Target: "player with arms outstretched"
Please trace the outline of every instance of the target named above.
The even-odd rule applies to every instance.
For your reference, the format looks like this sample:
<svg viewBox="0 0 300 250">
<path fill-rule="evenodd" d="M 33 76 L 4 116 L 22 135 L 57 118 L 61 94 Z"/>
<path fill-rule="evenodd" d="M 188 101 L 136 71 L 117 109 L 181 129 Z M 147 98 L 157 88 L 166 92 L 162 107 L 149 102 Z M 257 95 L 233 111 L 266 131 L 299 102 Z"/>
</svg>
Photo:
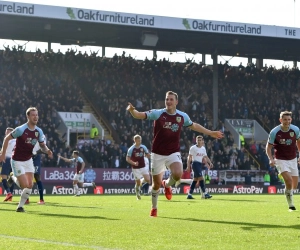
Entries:
<svg viewBox="0 0 300 250">
<path fill-rule="evenodd" d="M 166 197 L 169 201 L 172 197 L 172 190 L 171 186 L 175 184 L 180 178 L 183 172 L 183 169 L 180 151 L 180 133 L 183 126 L 188 127 L 197 132 L 206 134 L 216 138 L 222 138 L 223 136 L 222 132 L 218 131 L 212 131 L 205 128 L 199 124 L 191 121 L 191 120 L 187 114 L 181 111 L 176 109 L 178 102 L 178 96 L 175 92 L 167 91 L 165 99 L 165 108 L 143 112 L 138 112 L 130 102 L 127 109 L 135 119 L 143 119 L 154 120 L 153 138 L 151 160 L 152 188 L 152 208 L 150 212 L 150 216 L 155 217 L 157 216 L 157 208 L 159 189 L 162 183 Z M 163 175 L 166 169 L 166 167 L 171 171 L 170 177 L 166 181 L 162 181 Z"/>
</svg>

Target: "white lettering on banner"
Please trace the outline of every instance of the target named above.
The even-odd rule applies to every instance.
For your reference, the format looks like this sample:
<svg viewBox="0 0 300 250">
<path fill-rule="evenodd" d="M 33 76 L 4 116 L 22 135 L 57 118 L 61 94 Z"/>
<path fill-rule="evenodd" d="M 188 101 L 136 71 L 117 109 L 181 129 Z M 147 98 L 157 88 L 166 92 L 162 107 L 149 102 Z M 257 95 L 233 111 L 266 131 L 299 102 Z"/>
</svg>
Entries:
<svg viewBox="0 0 300 250">
<path fill-rule="evenodd" d="M 104 194 L 135 194 L 135 189 L 125 188 L 109 188 L 111 189 L 106 189 L 104 190 Z"/>
<path fill-rule="evenodd" d="M 251 194 L 255 193 L 258 194 L 263 192 L 263 188 L 257 188 L 254 186 L 248 187 L 238 186 L 234 186 L 233 191 L 233 193 L 244 194 Z"/>
<path fill-rule="evenodd" d="M 16 195 L 21 195 L 23 191 L 22 189 L 14 189 L 13 194 Z M 32 193 L 30 194 L 34 195 L 38 195 L 39 194 L 39 190 L 37 189 L 32 189 Z M 46 194 L 46 189 L 44 189 L 43 192 L 43 194 Z M 7 194 L 6 189 L 3 194 L 5 195 Z"/>
<path fill-rule="evenodd" d="M 103 174 L 103 181 L 134 181 L 134 176 L 132 172 L 120 171 L 104 171 Z"/>
<path fill-rule="evenodd" d="M 66 126 L 72 129 L 73 128 L 90 128 L 91 126 L 91 121 L 92 123 L 95 119 L 92 114 L 88 113 L 67 112 L 58 112 L 59 115 L 64 122 Z"/>
<path fill-rule="evenodd" d="M 172 194 L 179 194 L 180 192 L 180 188 L 172 188 Z M 164 192 L 164 188 L 160 188 L 160 193 L 163 194 Z"/>
<path fill-rule="evenodd" d="M 145 27 L 159 29 L 186 30 L 197 32 L 205 32 L 229 34 L 242 35 L 247 35 L 282 38 L 296 39 L 300 39 L 300 28 L 286 27 L 240 23 L 205 20 L 180 18 L 157 16 L 145 15 L 129 13 L 119 13 L 107 11 L 82 9 L 76 8 L 29 4 L 14 3 L 5 1 L 0 1 L 0 13 L 12 15 L 28 15 L 36 17 L 67 20 L 82 21 L 98 23 L 103 23 L 119 25 L 134 26 Z"/>
<path fill-rule="evenodd" d="M 45 180 L 49 180 L 53 181 L 60 180 L 73 180 L 75 175 L 74 171 L 67 171 L 67 170 L 63 172 L 56 171 L 58 170 L 51 172 L 46 171 L 48 170 L 44 170 L 44 176 Z"/>
<path fill-rule="evenodd" d="M 64 194 L 71 194 L 71 195 L 75 193 L 74 188 L 66 188 L 62 186 L 53 186 L 52 193 L 53 194 L 61 195 Z M 83 188 L 79 189 L 79 194 L 87 194 L 88 189 L 86 188 Z"/>
<path fill-rule="evenodd" d="M 206 188 L 206 191 L 209 193 L 228 193 L 228 188 Z"/>
<path fill-rule="evenodd" d="M 284 194 L 285 193 L 285 189 L 283 188 L 278 188 L 277 191 L 277 193 L 281 193 Z M 298 194 L 299 193 L 299 189 L 294 189 L 293 192 L 294 193 Z"/>
<path fill-rule="evenodd" d="M 218 171 L 216 170 L 208 170 L 208 175 L 211 177 L 218 177 Z M 205 169 L 203 172 L 203 177 L 205 174 Z"/>
</svg>

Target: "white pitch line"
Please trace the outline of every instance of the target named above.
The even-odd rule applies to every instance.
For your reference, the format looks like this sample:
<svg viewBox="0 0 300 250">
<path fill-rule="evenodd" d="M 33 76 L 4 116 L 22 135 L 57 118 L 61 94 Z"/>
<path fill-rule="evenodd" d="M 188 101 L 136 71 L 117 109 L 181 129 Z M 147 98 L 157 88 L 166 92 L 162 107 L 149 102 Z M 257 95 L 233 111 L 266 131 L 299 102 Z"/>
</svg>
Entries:
<svg viewBox="0 0 300 250">
<path fill-rule="evenodd" d="M 81 247 L 89 249 L 106 250 L 113 250 L 113 249 L 106 248 L 101 247 L 97 246 L 89 246 L 78 244 L 69 243 L 65 242 L 51 241 L 38 239 L 22 237 L 14 236 L 12 236 L 0 234 L 0 238 L 5 238 L 9 239 L 20 240 L 24 241 L 24 240 L 33 242 L 44 243 L 52 244 L 56 245 L 65 246 L 77 247 Z M 114 249 L 115 250 L 117 250 L 118 249 Z"/>
</svg>

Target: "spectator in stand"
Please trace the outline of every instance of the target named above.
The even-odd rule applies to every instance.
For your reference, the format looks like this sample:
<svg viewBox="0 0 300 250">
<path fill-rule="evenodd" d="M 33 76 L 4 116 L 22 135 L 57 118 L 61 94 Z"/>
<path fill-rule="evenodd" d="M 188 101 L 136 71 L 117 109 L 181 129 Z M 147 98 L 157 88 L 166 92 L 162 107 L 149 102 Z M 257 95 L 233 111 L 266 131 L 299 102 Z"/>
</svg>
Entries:
<svg viewBox="0 0 300 250">
<path fill-rule="evenodd" d="M 264 176 L 264 185 L 266 186 L 270 186 L 270 181 L 271 181 L 269 172 L 267 171 Z"/>
<path fill-rule="evenodd" d="M 92 128 L 90 130 L 90 136 L 91 144 L 95 144 L 94 143 L 95 138 L 99 135 L 98 128 L 94 125 L 96 124 L 92 124 Z"/>
<path fill-rule="evenodd" d="M 278 185 L 279 183 L 278 173 L 276 169 L 272 168 L 270 171 L 270 185 Z"/>
<path fill-rule="evenodd" d="M 250 173 L 250 171 L 246 171 L 248 172 L 243 172 L 241 173 L 241 177 L 244 177 L 244 181 L 245 185 L 252 185 L 252 177 L 256 176 L 255 175 L 254 173 Z"/>
</svg>

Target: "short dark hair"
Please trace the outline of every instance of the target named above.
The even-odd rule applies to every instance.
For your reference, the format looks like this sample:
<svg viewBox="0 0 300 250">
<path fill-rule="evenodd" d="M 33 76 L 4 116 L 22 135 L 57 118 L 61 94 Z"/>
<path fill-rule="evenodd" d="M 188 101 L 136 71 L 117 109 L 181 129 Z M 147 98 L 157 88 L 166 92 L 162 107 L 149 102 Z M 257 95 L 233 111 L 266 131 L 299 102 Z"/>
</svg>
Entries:
<svg viewBox="0 0 300 250">
<path fill-rule="evenodd" d="M 79 155 L 79 151 L 75 150 L 74 149 L 73 154 Z"/>
</svg>

